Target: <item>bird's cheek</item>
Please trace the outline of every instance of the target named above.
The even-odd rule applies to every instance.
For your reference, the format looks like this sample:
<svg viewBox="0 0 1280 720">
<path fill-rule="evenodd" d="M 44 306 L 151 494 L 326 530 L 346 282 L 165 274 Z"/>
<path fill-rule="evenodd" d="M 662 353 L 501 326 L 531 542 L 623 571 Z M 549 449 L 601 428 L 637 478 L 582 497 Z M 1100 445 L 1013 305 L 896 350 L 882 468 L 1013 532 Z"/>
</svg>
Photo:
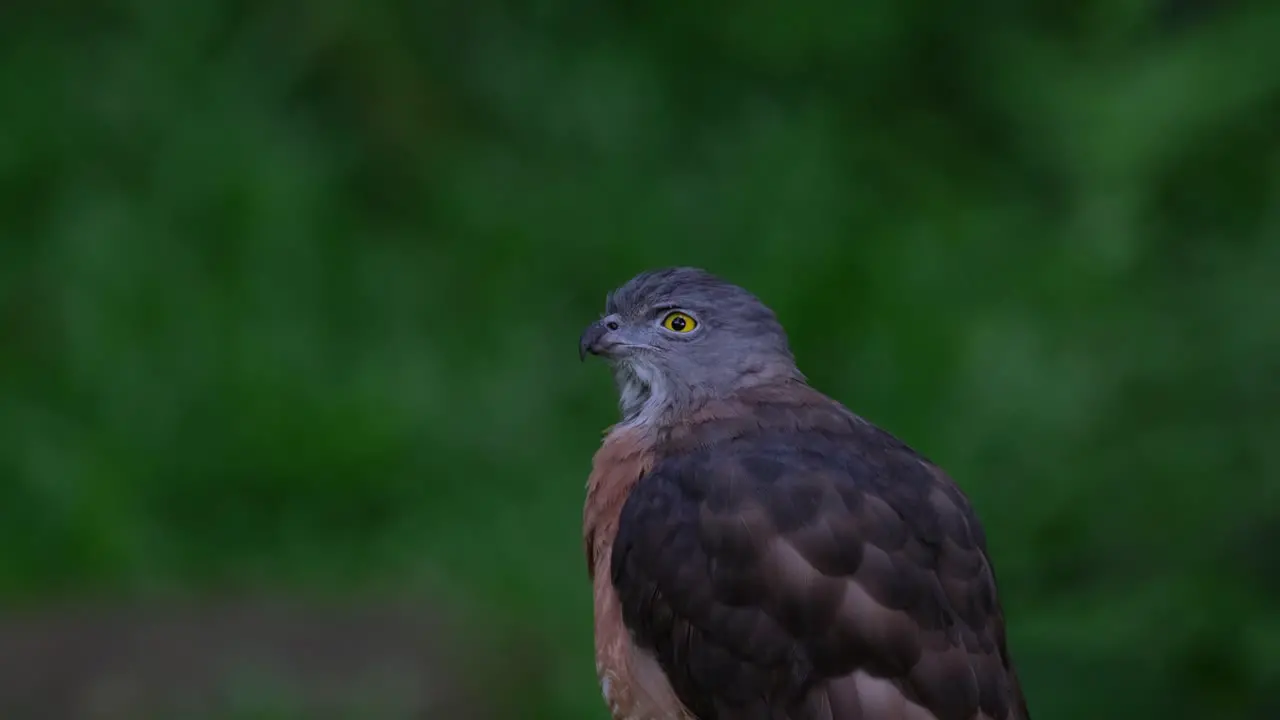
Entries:
<svg viewBox="0 0 1280 720">
<path fill-rule="evenodd" d="M 618 348 L 620 353 L 628 353 L 640 348 L 650 347 L 653 340 L 652 336 L 643 328 L 624 326 L 616 330 L 610 331 L 609 335 Z"/>
</svg>

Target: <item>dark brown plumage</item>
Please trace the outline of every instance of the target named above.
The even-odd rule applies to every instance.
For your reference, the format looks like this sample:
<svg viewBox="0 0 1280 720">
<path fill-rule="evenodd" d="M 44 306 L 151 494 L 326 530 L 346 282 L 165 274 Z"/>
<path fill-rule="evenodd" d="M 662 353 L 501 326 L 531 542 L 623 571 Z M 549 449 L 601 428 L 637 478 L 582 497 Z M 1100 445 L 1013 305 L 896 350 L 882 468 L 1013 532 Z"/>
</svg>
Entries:
<svg viewBox="0 0 1280 720">
<path fill-rule="evenodd" d="M 736 385 L 714 377 L 698 380 L 697 386 L 659 391 L 675 398 L 615 427 L 596 456 L 585 514 L 588 562 L 596 586 L 597 658 L 604 692 L 618 720 L 676 717 L 716 720 L 1025 720 L 1029 714 L 1006 644 L 1004 621 L 981 525 L 965 496 L 942 471 L 909 447 L 808 386 L 785 355 L 761 346 L 758 360 L 738 364 L 754 369 Z M 735 348 L 751 353 L 741 328 L 698 306 L 697 297 L 682 297 L 678 286 L 662 294 L 631 289 L 641 300 L 624 320 L 648 322 L 650 306 L 678 302 L 697 318 L 710 343 L 716 328 L 735 327 Z M 660 369 L 635 367 L 683 348 L 650 343 L 661 352 L 638 360 L 629 355 L 633 376 L 650 378 L 648 405 L 658 385 L 676 383 Z"/>
</svg>

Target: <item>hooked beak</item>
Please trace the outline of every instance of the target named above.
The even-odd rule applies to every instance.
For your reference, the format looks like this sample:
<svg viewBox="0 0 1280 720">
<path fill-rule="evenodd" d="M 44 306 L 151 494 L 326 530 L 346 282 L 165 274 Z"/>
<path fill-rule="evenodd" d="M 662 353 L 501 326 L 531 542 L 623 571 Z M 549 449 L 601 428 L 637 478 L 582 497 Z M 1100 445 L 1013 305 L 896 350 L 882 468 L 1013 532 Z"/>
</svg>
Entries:
<svg viewBox="0 0 1280 720">
<path fill-rule="evenodd" d="M 607 334 L 619 327 L 615 316 L 609 316 L 589 325 L 580 336 L 579 347 L 580 361 L 584 361 L 587 354 L 600 355 L 605 354 L 609 348 L 616 344 L 606 339 Z"/>
</svg>

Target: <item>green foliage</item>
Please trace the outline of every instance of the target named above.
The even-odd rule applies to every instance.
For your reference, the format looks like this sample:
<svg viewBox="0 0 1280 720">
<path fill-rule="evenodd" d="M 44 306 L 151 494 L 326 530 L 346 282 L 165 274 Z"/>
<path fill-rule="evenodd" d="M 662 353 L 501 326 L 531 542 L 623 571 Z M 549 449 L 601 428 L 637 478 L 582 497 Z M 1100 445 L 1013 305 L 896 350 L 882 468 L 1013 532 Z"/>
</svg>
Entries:
<svg viewBox="0 0 1280 720">
<path fill-rule="evenodd" d="M 588 459 L 615 410 L 607 372 L 574 359 L 577 332 L 599 312 L 605 292 L 642 268 L 698 264 L 750 287 L 779 311 L 811 381 L 944 464 L 970 493 L 987 525 L 1022 674 L 1036 718 L 1257 718 L 1277 713 L 1280 682 L 1280 459 L 1280 149 L 1280 13 L 1274 5 L 1133 2 L 1076 4 L 658 3 L 246 3 L 82 2 L 7 7 L 0 31 L 0 587 L 12 600 L 264 584 L 317 592 L 447 586 L 457 602 L 481 603 L 539 640 L 545 673 L 520 717 L 604 718 L 594 680 L 579 518 Z"/>
</svg>

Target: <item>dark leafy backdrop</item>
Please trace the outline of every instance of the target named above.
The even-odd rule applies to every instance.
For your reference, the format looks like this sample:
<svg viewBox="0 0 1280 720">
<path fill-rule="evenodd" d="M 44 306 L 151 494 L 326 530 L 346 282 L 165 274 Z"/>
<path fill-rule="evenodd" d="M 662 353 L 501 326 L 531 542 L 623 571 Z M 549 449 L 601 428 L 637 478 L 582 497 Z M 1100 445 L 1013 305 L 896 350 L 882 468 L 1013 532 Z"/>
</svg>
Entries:
<svg viewBox="0 0 1280 720">
<path fill-rule="evenodd" d="M 1082 3 L 770 2 L 166 2 L 9 2 L 0 12 L 0 581 L 10 613 L 45 612 L 55 635 L 66 606 L 97 608 L 88 622 L 135 629 L 140 621 L 111 602 L 218 603 L 227 592 L 285 596 L 306 606 L 337 599 L 360 607 L 410 596 L 423 614 L 454 615 L 467 641 L 431 635 L 441 658 L 504 646 L 469 675 L 485 692 L 461 717 L 500 697 L 506 717 L 605 718 L 594 678 L 579 514 L 589 457 L 615 410 L 606 369 L 575 360 L 576 333 L 600 312 L 605 292 L 642 268 L 699 264 L 753 289 L 780 313 L 811 381 L 944 464 L 970 494 L 987 524 L 1026 690 L 1037 718 L 1274 718 L 1280 706 L 1280 310 L 1280 10 L 1273 4 L 1174 0 Z M 59 648 L 79 657 L 115 647 L 91 632 L 72 632 Z M 26 692 L 11 674 L 0 694 Z"/>
</svg>

